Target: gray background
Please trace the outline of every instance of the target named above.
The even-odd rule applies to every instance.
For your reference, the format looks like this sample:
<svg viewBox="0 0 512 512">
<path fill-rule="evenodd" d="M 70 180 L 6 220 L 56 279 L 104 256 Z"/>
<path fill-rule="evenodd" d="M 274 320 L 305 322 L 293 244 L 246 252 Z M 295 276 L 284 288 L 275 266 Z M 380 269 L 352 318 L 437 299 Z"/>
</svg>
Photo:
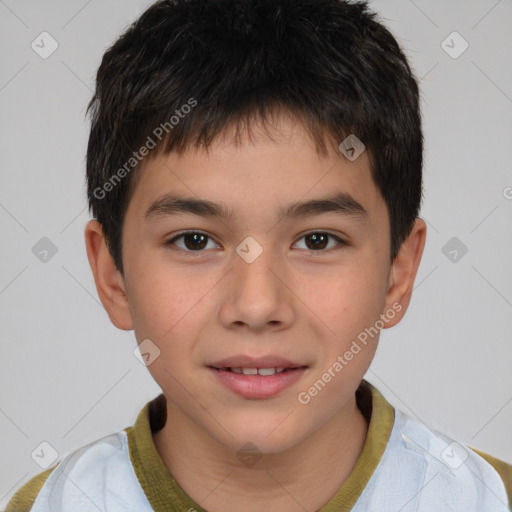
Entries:
<svg viewBox="0 0 512 512">
<path fill-rule="evenodd" d="M 1 441 L 0 508 L 4 507 L 14 490 L 42 469 L 30 455 L 45 440 L 62 456 L 93 440 L 133 424 L 138 410 L 161 390 L 133 354 L 136 343 L 133 334 L 119 331 L 111 324 L 98 299 L 86 257 L 83 230 L 88 217 L 84 184 L 84 157 L 89 129 L 83 113 L 93 90 L 93 78 L 105 48 L 151 3 L 144 0 L 0 1 L 0 37 L 2 57 L 0 72 L 0 227 L 1 231 L 0 302 L 0 437 Z M 404 47 L 421 82 L 426 146 L 424 216 L 429 224 L 427 244 L 409 311 L 401 325 L 383 332 L 377 356 L 367 376 L 394 405 L 459 440 L 512 462 L 512 201 L 512 60 L 511 0 L 445 1 L 380 0 L 371 2 Z M 60 46 L 45 60 L 30 47 L 33 40 L 42 47 L 40 33 L 47 30 Z M 31 249 L 45 236 L 57 247 L 56 255 L 35 252 Z M 457 36 L 446 37 L 456 30 L 470 46 L 456 59 L 445 52 L 459 53 L 463 43 Z M 47 38 L 43 49 L 51 48 Z"/>
</svg>

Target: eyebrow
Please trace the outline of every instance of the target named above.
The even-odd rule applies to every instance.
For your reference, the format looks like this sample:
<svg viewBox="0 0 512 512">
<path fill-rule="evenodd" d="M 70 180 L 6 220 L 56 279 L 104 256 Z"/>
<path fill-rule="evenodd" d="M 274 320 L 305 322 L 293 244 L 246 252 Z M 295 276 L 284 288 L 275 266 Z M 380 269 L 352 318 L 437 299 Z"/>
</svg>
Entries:
<svg viewBox="0 0 512 512">
<path fill-rule="evenodd" d="M 228 219 L 234 214 L 224 203 L 217 203 L 207 200 L 180 196 L 173 194 L 165 194 L 153 202 L 147 210 L 144 217 L 147 221 L 163 216 L 177 215 L 183 213 L 191 213 L 198 216 Z M 292 218 L 306 217 L 326 213 L 333 213 L 352 216 L 367 217 L 367 212 L 364 207 L 347 193 L 340 192 L 330 197 L 309 200 L 304 202 L 295 202 L 278 210 L 277 221 Z"/>
</svg>

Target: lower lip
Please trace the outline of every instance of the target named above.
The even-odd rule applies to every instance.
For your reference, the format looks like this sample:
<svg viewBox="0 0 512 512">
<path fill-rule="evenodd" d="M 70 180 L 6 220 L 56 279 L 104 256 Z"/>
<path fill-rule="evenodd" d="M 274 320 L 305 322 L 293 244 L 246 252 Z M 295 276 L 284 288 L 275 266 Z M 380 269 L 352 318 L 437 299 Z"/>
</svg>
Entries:
<svg viewBox="0 0 512 512">
<path fill-rule="evenodd" d="M 304 367 L 285 371 L 281 373 L 268 376 L 239 374 L 229 371 L 215 369 L 210 366 L 210 370 L 216 377 L 223 384 L 232 391 L 246 398 L 257 399 L 269 398 L 276 395 L 299 380 L 307 369 Z"/>
</svg>

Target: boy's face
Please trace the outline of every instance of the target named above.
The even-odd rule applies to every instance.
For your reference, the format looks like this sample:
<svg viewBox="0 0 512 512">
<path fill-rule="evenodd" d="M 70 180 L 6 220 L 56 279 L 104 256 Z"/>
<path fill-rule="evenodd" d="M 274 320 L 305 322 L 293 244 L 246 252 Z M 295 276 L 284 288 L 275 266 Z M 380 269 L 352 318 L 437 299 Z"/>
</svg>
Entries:
<svg viewBox="0 0 512 512">
<path fill-rule="evenodd" d="M 386 206 L 372 179 L 366 151 L 352 163 L 339 152 L 320 159 L 312 142 L 299 124 L 284 117 L 272 131 L 273 141 L 261 131 L 254 129 L 254 140 L 237 148 L 226 139 L 216 141 L 207 153 L 190 149 L 181 156 L 171 153 L 147 161 L 129 205 L 123 227 L 124 280 L 116 273 L 122 299 L 102 299 L 113 322 L 122 329 L 133 328 L 139 343 L 148 338 L 161 352 L 147 367 L 174 410 L 191 429 L 237 451 L 249 441 L 263 452 L 279 452 L 295 445 L 326 424 L 354 413 L 354 394 L 374 355 L 378 338 L 374 328 L 381 315 L 386 315 L 385 327 L 397 323 L 405 311 L 424 240 L 424 232 L 393 268 L 389 263 L 390 231 Z M 233 213 L 227 217 L 200 215 L 163 206 L 147 211 L 166 195 L 215 202 Z M 313 200 L 331 199 L 337 196 L 346 200 L 341 210 L 320 212 L 312 208 L 297 216 L 278 217 L 292 205 Z M 258 367 L 288 366 L 272 358 L 281 358 L 297 369 L 269 376 L 243 375 L 224 369 L 229 366 Z M 239 358 L 269 358 L 265 364 L 235 361 Z M 195 236 L 181 237 L 172 244 L 166 243 L 185 231 L 200 232 Z M 318 381 L 316 391 L 308 391 Z"/>
</svg>

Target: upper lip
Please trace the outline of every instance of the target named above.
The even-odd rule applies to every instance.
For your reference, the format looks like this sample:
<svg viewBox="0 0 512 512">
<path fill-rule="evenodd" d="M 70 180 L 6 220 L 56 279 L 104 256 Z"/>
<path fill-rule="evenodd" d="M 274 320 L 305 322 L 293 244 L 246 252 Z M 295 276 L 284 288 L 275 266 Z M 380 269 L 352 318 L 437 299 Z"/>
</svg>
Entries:
<svg viewBox="0 0 512 512">
<path fill-rule="evenodd" d="M 291 361 L 276 355 L 269 355 L 261 357 L 253 357 L 245 355 L 237 355 L 220 360 L 208 366 L 216 368 L 294 368 L 305 367 L 306 365 L 296 362 Z"/>
</svg>

